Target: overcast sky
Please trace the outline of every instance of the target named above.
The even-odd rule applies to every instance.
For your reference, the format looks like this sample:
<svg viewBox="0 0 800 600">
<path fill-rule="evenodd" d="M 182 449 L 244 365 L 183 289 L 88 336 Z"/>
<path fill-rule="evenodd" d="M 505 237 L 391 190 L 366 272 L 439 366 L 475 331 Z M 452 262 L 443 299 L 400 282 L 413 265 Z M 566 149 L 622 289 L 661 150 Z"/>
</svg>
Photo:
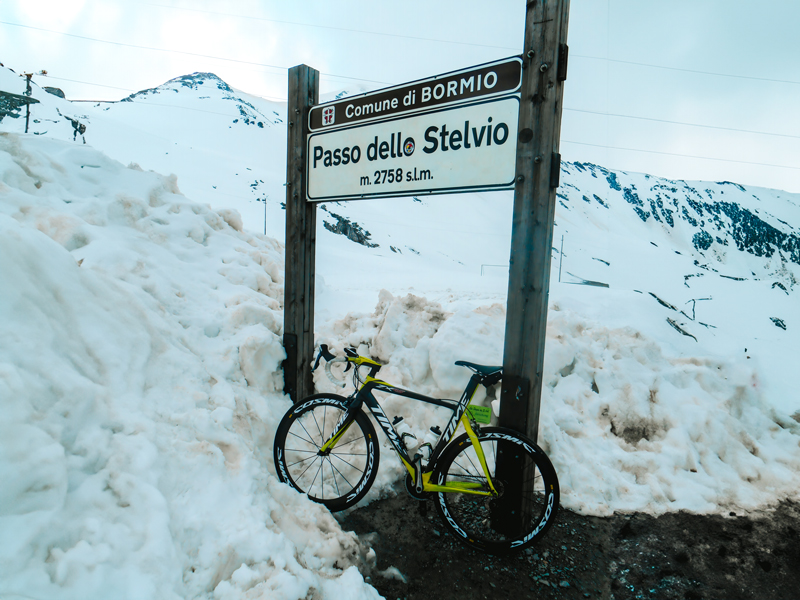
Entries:
<svg viewBox="0 0 800 600">
<path fill-rule="evenodd" d="M 393 1 L 315 0 L 1 0 L 0 5 L 0 62 L 18 72 L 48 71 L 49 77 L 36 77 L 38 84 L 60 87 L 70 99 L 120 99 L 132 91 L 156 86 L 171 78 L 196 71 L 212 71 L 237 89 L 272 99 L 286 100 L 286 69 L 302 62 L 321 70 L 321 93 L 376 89 L 520 53 L 524 27 L 524 0 Z M 569 29 L 570 55 L 561 146 L 563 159 L 587 161 L 613 168 L 685 179 L 727 180 L 800 192 L 800 1 L 768 0 L 756 3 L 737 0 L 572 0 Z"/>
</svg>

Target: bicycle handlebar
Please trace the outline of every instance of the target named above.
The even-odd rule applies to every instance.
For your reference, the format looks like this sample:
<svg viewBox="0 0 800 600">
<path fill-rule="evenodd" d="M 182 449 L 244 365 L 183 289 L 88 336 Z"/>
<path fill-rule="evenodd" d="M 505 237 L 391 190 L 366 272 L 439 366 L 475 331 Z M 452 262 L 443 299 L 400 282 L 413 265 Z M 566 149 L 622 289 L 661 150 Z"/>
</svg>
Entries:
<svg viewBox="0 0 800 600">
<path fill-rule="evenodd" d="M 332 363 L 343 362 L 348 362 L 347 359 L 340 357 L 334 357 L 331 359 L 326 361 L 325 366 L 325 371 L 327 376 L 331 382 L 339 387 L 346 387 L 346 382 L 337 379 L 332 373 L 331 368 Z"/>
</svg>

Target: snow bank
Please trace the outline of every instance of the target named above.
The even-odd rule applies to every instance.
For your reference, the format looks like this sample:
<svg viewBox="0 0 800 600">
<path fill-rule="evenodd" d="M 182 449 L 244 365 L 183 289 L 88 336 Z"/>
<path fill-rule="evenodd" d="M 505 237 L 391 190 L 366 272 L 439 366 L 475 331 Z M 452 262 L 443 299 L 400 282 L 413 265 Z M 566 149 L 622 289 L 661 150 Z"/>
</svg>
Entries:
<svg viewBox="0 0 800 600">
<path fill-rule="evenodd" d="M 343 533 L 329 513 L 278 482 L 271 474 L 271 441 L 277 422 L 290 403 L 281 391 L 282 248 L 273 240 L 244 233 L 236 212 L 215 212 L 182 197 L 173 178 L 120 165 L 88 147 L 42 138 L 0 133 L 0 373 L 0 594 L 52 599 L 121 598 L 376 598 L 354 566 L 364 559 L 364 549 L 352 534 Z"/>
<path fill-rule="evenodd" d="M 677 357 L 658 342 L 629 327 L 609 328 L 582 316 L 586 312 L 574 301 L 571 306 L 552 305 L 548 328 L 539 442 L 555 464 L 561 484 L 561 504 L 585 514 L 605 515 L 617 511 L 643 511 L 654 514 L 683 509 L 703 513 L 763 507 L 786 497 L 795 497 L 800 486 L 800 425 L 764 402 L 756 372 L 745 362 L 704 357 Z M 438 397 L 458 398 L 470 377 L 469 370 L 452 365 L 457 359 L 501 365 L 506 310 L 500 305 L 444 312 L 438 304 L 410 295 L 399 299 L 384 291 L 373 315 L 350 315 L 328 327 L 325 339 L 338 345 L 355 345 L 388 365 L 380 372 L 384 380 Z M 388 415 L 401 415 L 422 433 L 427 425 L 444 424 L 449 411 L 391 396 L 385 403 Z M 495 399 L 481 390 L 475 401 L 484 405 Z M 329 389 L 327 379 L 317 374 L 317 387 Z M 384 461 L 381 484 L 386 484 L 389 461 Z"/>
</svg>

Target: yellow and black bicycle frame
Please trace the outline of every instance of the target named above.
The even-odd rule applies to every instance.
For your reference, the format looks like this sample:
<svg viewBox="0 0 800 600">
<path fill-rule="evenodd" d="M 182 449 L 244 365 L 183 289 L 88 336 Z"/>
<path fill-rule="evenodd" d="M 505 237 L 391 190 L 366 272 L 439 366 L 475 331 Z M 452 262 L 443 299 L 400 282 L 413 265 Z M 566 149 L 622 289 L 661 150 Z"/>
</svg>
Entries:
<svg viewBox="0 0 800 600">
<path fill-rule="evenodd" d="M 416 486 L 418 472 L 403 442 L 371 391 L 375 390 L 451 409 L 453 413 L 444 431 L 433 449 L 424 471 L 420 471 L 423 493 L 457 492 L 490 497 L 498 495 L 493 483 L 483 451 L 471 422 L 467 415 L 467 410 L 481 380 L 480 376 L 476 374 L 472 376 L 459 401 L 432 398 L 394 386 L 386 382 L 373 377 L 374 371 L 365 380 L 360 389 L 351 396 L 352 401 L 347 411 L 336 425 L 331 436 L 320 449 L 321 454 L 333 449 L 353 422 L 358 411 L 365 405 L 383 430 Z M 447 445 L 454 438 L 459 422 L 464 427 L 478 458 L 489 486 L 487 491 L 480 482 L 451 482 L 439 485 L 431 481 L 437 460 Z M 362 357 L 347 358 L 356 368 L 360 366 L 379 367 L 378 363 Z"/>
</svg>

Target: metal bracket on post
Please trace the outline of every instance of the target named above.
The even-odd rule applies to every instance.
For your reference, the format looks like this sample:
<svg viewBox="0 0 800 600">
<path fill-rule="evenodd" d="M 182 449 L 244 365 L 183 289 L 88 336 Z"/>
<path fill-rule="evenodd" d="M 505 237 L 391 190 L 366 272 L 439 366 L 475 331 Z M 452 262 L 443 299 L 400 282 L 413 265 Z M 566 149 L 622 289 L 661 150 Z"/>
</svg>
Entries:
<svg viewBox="0 0 800 600">
<path fill-rule="evenodd" d="M 568 51 L 568 45 L 564 43 L 559 44 L 559 49 L 557 71 L 557 81 L 562 82 L 567 79 Z"/>
<path fill-rule="evenodd" d="M 503 378 L 503 385 L 501 389 L 501 410 L 499 418 L 499 426 L 508 427 L 514 428 L 516 424 L 527 422 L 529 409 L 529 400 L 530 383 L 528 379 L 523 377 L 508 376 Z"/>
<path fill-rule="evenodd" d="M 297 393 L 297 334 L 288 333 L 283 335 L 283 342 L 285 351 L 287 356 L 282 365 L 284 373 L 284 393 L 290 396 L 294 402 L 298 402 Z"/>
<path fill-rule="evenodd" d="M 550 188 L 558 188 L 560 184 L 560 179 L 561 157 L 560 153 L 553 153 L 551 157 L 550 172 Z"/>
</svg>

